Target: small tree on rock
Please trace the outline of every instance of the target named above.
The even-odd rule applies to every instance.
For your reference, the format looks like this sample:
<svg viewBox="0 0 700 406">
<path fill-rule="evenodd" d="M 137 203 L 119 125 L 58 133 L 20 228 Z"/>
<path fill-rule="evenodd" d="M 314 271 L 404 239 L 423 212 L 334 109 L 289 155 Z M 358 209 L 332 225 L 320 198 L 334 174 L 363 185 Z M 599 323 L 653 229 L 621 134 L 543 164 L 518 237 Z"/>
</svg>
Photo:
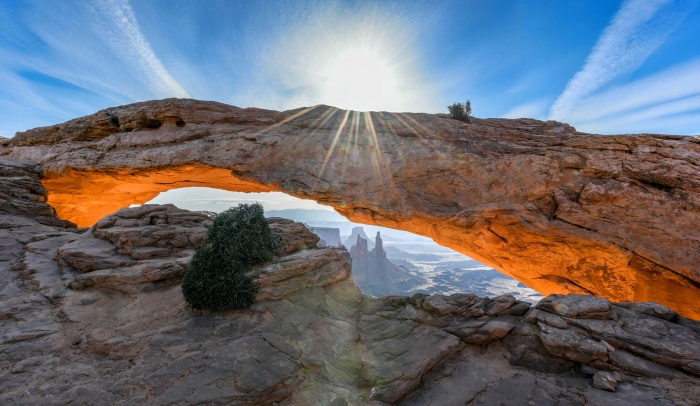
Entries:
<svg viewBox="0 0 700 406">
<path fill-rule="evenodd" d="M 455 119 L 466 122 L 471 122 L 471 116 L 472 112 L 471 103 L 469 99 L 464 103 L 455 103 L 447 107 L 453 119 Z"/>
<path fill-rule="evenodd" d="M 265 217 L 262 205 L 256 202 L 255 204 L 243 204 L 225 211 L 218 215 L 208 230 L 205 240 L 195 253 L 183 280 L 182 291 L 186 300 L 193 308 L 219 310 L 246 308 L 253 303 L 257 288 L 251 279 L 244 274 L 254 266 L 271 260 L 277 252 L 280 242 L 279 236 L 272 232 Z"/>
</svg>

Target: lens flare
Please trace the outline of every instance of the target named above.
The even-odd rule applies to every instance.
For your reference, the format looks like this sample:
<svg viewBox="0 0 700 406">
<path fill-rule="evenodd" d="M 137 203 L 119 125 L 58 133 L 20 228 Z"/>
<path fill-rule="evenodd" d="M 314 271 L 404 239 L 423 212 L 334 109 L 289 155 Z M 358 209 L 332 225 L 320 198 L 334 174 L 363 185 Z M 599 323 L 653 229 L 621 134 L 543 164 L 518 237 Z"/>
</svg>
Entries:
<svg viewBox="0 0 700 406">
<path fill-rule="evenodd" d="M 323 98 L 328 104 L 348 109 L 362 111 L 373 111 L 382 110 L 389 106 L 400 105 L 399 73 L 398 69 L 390 64 L 379 52 L 368 47 L 354 47 L 339 52 L 337 56 L 329 60 L 326 66 L 321 68 L 320 71 L 326 82 L 322 88 Z"/>
</svg>

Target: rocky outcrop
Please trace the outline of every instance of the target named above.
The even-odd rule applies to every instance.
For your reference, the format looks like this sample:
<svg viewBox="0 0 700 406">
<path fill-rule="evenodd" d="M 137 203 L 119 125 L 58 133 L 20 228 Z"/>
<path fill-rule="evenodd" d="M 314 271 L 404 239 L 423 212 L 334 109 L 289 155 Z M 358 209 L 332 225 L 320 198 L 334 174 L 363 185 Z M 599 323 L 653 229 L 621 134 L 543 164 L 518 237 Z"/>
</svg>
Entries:
<svg viewBox="0 0 700 406">
<path fill-rule="evenodd" d="M 420 386 L 403 398 L 400 404 L 430 405 L 453 404 L 513 405 L 595 404 L 664 404 L 646 397 L 651 393 L 672 404 L 683 404 L 682 400 L 673 397 L 692 387 L 695 377 L 680 385 L 673 396 L 669 396 L 667 382 L 675 382 L 681 376 L 699 376 L 699 372 L 687 367 L 700 355 L 697 345 L 700 324 L 676 316 L 672 321 L 659 315 L 670 310 L 660 305 L 646 304 L 640 306 L 657 309 L 659 313 L 637 310 L 629 312 L 629 304 L 615 305 L 606 300 L 582 295 L 552 295 L 532 309 L 528 303 L 516 301 L 512 296 L 503 296 L 492 299 L 479 298 L 473 295 L 456 294 L 451 296 L 433 295 L 367 300 L 364 318 L 375 323 L 385 323 L 406 330 L 407 322 L 415 328 L 430 326 L 450 334 L 439 343 L 445 346 L 453 336 L 460 339 L 450 347 L 455 352 L 450 359 L 422 378 Z M 664 376 L 663 384 L 644 385 L 641 377 Z M 399 370 L 387 359 L 383 365 L 386 370 Z M 439 344 L 425 340 L 423 346 L 432 347 Z M 386 400 L 396 401 L 388 389 Z M 686 366 L 679 366 L 678 360 L 685 357 Z M 614 394 L 600 393 L 600 386 Z M 401 332 L 394 337 L 401 343 Z M 378 388 L 377 397 L 385 394 Z"/>
<path fill-rule="evenodd" d="M 46 404 L 132 404 L 347 405 L 442 405 L 449 404 L 508 405 L 610 405 L 693 405 L 700 385 L 700 324 L 654 303 L 619 303 L 584 295 L 552 295 L 534 307 L 507 295 L 489 299 L 469 294 L 371 297 L 362 294 L 352 280 L 348 252 L 341 248 L 316 248 L 313 235 L 300 224 L 280 219 L 268 220 L 287 243 L 282 256 L 249 272 L 260 290 L 253 305 L 247 310 L 223 312 L 195 311 L 185 304 L 179 287 L 181 271 L 164 267 L 168 263 L 186 267 L 193 248 L 202 238 L 211 217 L 169 206 L 146 205 L 122 210 L 96 223 L 90 230 L 73 231 L 42 225 L 44 232 L 25 239 L 26 229 L 4 229 L 22 247 L 12 265 L 0 261 L 0 403 L 21 405 Z M 78 277 L 92 275 L 93 283 L 75 284 Z M 161 267 L 159 272 L 146 273 L 147 268 Z M 160 279 L 149 279 L 151 275 L 168 275 Z"/>
<path fill-rule="evenodd" d="M 208 227 L 213 223 L 207 215 L 179 209 L 172 205 L 145 205 L 140 207 L 123 209 L 99 221 L 89 231 L 67 244 L 60 246 L 56 252 L 56 258 L 63 267 L 64 278 L 68 287 L 78 290 L 90 287 L 99 287 L 130 293 L 154 289 L 156 284 L 182 277 L 196 247 L 203 242 Z"/>
<path fill-rule="evenodd" d="M 40 182 L 37 168 L 31 166 L 0 160 L 0 209 L 0 290 L 11 285 L 12 276 L 11 269 L 30 278 L 21 284 L 22 289 L 32 292 L 36 292 L 48 289 L 56 285 L 61 280 L 58 265 L 53 259 L 56 245 L 48 244 L 43 240 L 68 242 L 78 237 L 81 230 L 75 228 L 75 224 L 58 218 L 54 209 L 46 203 L 47 192 Z M 8 314 L 11 309 L 32 309 L 47 302 L 46 298 L 38 294 L 27 297 L 21 289 L 0 297 L 5 306 L 0 309 L 0 319 L 19 317 Z M 40 324 L 35 323 L 36 331 L 44 331 Z"/>
<path fill-rule="evenodd" d="M 283 112 L 239 108 L 218 103 L 169 99 L 113 108 L 62 124 L 20 133 L 0 149 L 3 159 L 39 166 L 49 199 L 60 217 L 86 227 L 120 208 L 148 201 L 162 191 L 185 186 L 206 186 L 235 191 L 279 191 L 332 206 L 352 221 L 386 226 L 424 235 L 518 279 L 543 293 L 587 293 L 617 301 L 651 301 L 662 303 L 688 317 L 700 318 L 697 295 L 700 284 L 700 171 L 700 145 L 697 138 L 649 134 L 602 136 L 581 133 L 566 124 L 533 120 L 475 119 L 469 124 L 440 115 L 345 111 L 323 105 Z"/>
<path fill-rule="evenodd" d="M 64 278 L 68 287 L 77 290 L 95 286 L 130 293 L 154 289 L 156 284 L 182 278 L 196 248 L 204 241 L 207 229 L 212 223 L 210 215 L 179 209 L 172 205 L 144 205 L 139 207 L 123 209 L 99 221 L 87 232 L 57 249 L 56 258 L 63 267 Z M 280 218 L 267 218 L 271 229 L 281 237 L 280 255 L 285 255 L 316 246 L 319 238 L 300 223 Z M 285 268 L 297 270 L 301 267 L 315 269 L 328 263 L 330 259 L 304 257 L 290 257 L 285 259 Z M 265 299 L 279 298 L 290 293 L 291 285 L 287 283 L 280 288 L 282 293 L 273 293 L 263 290 L 258 294 Z M 299 280 L 300 284 L 316 284 L 325 277 L 323 273 L 313 276 L 314 272 L 308 272 L 310 280 Z M 256 271 L 257 276 L 267 281 L 269 277 L 269 266 Z M 273 277 L 265 286 L 274 291 L 276 281 Z M 276 277 L 284 279 L 285 272 L 275 272 Z M 271 269 L 277 269 L 275 262 Z"/>
<path fill-rule="evenodd" d="M 42 184 L 39 178 L 40 169 L 30 165 L 20 164 L 0 159 L 0 215 L 29 217 L 34 221 L 41 224 L 66 228 L 74 228 L 75 224 L 69 221 L 59 219 L 54 208 L 47 204 L 48 196 L 48 191 Z"/>
<path fill-rule="evenodd" d="M 352 259 L 353 273 L 353 280 L 364 293 L 376 297 L 399 294 L 406 294 L 427 283 L 425 279 L 401 266 L 395 264 L 388 260 L 380 234 L 377 231 L 375 247 L 371 251 L 368 247 L 368 240 L 362 238 L 357 233 L 357 240 L 350 250 L 350 255 Z"/>
<path fill-rule="evenodd" d="M 320 238 L 301 223 L 295 222 L 292 220 L 275 217 L 266 218 L 270 226 L 271 230 L 281 236 L 282 244 L 279 251 L 281 255 L 303 250 L 309 247 L 315 247 L 320 240 Z"/>
</svg>

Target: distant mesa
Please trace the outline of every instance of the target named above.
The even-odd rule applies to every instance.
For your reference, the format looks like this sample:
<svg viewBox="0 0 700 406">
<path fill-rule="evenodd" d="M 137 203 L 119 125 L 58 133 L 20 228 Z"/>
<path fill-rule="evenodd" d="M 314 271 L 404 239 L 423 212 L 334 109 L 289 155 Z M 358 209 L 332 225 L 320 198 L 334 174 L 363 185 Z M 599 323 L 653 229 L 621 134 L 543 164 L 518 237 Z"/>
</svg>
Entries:
<svg viewBox="0 0 700 406">
<path fill-rule="evenodd" d="M 441 261 L 441 257 L 439 255 L 430 253 L 410 253 L 393 246 L 390 246 L 385 248 L 388 258 L 393 261 L 399 259 L 415 261 L 428 262 L 437 262 Z M 475 260 L 470 262 L 476 262 Z"/>
<path fill-rule="evenodd" d="M 365 240 L 368 249 L 372 250 L 375 246 L 375 242 L 370 239 L 367 235 L 362 226 L 353 227 L 351 235 L 342 243 L 348 249 L 350 249 L 357 244 L 358 237 Z"/>
<path fill-rule="evenodd" d="M 356 227 L 353 231 L 353 235 L 357 235 L 355 243 L 350 250 L 350 255 L 352 259 L 353 275 L 353 280 L 364 293 L 377 297 L 400 294 L 406 294 L 427 283 L 425 279 L 410 272 L 405 268 L 395 264 L 388 260 L 383 246 L 383 242 L 379 231 L 376 236 L 376 243 L 374 249 L 369 249 L 367 239 L 361 237 L 364 233 L 363 227 Z"/>
<path fill-rule="evenodd" d="M 291 219 L 300 222 L 345 222 L 348 220 L 336 212 L 331 210 L 309 209 L 301 209 L 297 208 L 295 209 L 271 210 L 266 211 L 266 217 L 278 217 Z"/>
<path fill-rule="evenodd" d="M 340 230 L 337 228 L 317 227 L 309 226 L 308 229 L 317 235 L 322 239 L 320 243 L 329 246 L 341 246 L 342 244 L 340 233 Z"/>
</svg>

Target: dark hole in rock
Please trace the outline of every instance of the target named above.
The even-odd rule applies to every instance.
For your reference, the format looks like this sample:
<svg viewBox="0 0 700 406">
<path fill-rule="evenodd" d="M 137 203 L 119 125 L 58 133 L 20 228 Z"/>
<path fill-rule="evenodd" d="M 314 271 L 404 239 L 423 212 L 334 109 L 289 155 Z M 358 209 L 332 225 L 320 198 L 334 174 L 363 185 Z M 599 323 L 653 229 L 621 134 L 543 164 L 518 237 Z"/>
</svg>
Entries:
<svg viewBox="0 0 700 406">
<path fill-rule="evenodd" d="M 144 120 L 141 124 L 143 128 L 156 129 L 160 128 L 163 123 L 161 121 L 154 119 L 146 119 L 148 120 Z"/>
<path fill-rule="evenodd" d="M 165 116 L 164 119 L 164 123 L 167 125 L 175 124 L 178 127 L 183 127 L 187 124 L 186 123 L 183 119 L 177 116 Z"/>
<path fill-rule="evenodd" d="M 672 193 L 674 192 L 674 188 L 672 186 L 666 185 L 652 181 L 653 180 L 640 180 L 639 182 L 649 187 L 658 189 L 667 193 L 673 194 Z"/>
</svg>

